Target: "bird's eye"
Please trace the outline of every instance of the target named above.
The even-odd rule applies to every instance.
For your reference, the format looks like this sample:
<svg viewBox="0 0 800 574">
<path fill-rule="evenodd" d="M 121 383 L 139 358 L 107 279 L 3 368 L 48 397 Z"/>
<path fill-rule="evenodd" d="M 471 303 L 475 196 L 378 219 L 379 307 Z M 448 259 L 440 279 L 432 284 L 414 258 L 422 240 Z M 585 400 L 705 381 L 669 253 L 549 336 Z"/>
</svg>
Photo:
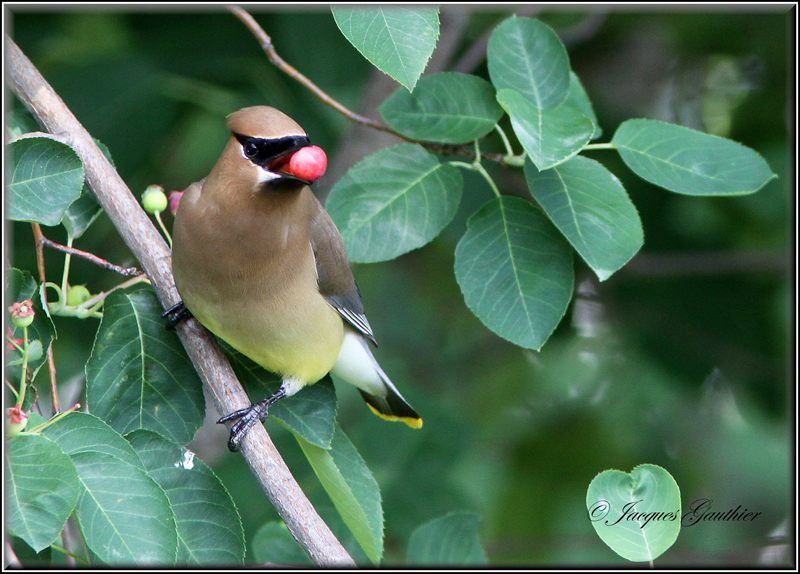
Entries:
<svg viewBox="0 0 800 574">
<path fill-rule="evenodd" d="M 255 143 L 251 142 L 244 143 L 244 152 L 247 157 L 253 159 L 258 153 L 258 147 Z"/>
</svg>

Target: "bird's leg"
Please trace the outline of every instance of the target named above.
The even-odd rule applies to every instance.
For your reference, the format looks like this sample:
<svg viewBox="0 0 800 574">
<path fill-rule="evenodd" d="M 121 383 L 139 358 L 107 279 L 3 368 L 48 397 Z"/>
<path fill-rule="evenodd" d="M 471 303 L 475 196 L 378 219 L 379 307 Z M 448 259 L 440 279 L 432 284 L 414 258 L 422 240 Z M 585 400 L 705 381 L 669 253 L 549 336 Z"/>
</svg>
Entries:
<svg viewBox="0 0 800 574">
<path fill-rule="evenodd" d="M 185 305 L 182 300 L 178 302 L 178 303 L 171 307 L 160 316 L 168 319 L 166 327 L 167 330 L 175 330 L 176 325 L 182 321 L 191 318 L 192 314 Z"/>
<path fill-rule="evenodd" d="M 241 439 L 246 435 L 250 428 L 260 421 L 264 421 L 269 415 L 269 407 L 276 402 L 287 395 L 286 390 L 282 386 L 276 393 L 264 400 L 253 404 L 246 408 L 238 410 L 223 417 L 218 420 L 216 424 L 222 424 L 230 420 L 238 419 L 232 426 L 228 443 L 228 447 L 230 451 L 234 452 L 238 451 Z"/>
</svg>

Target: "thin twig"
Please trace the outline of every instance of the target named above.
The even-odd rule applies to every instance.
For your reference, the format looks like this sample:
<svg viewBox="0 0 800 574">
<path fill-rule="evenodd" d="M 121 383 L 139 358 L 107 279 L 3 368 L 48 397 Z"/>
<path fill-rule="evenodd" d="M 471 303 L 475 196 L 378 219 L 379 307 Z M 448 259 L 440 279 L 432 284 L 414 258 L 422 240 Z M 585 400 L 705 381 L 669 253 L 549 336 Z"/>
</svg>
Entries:
<svg viewBox="0 0 800 574">
<path fill-rule="evenodd" d="M 383 131 L 393 134 L 408 141 L 413 141 L 386 125 L 355 113 L 331 97 L 308 78 L 286 62 L 278 55 L 272 43 L 271 38 L 247 11 L 238 6 L 229 6 L 228 10 L 240 19 L 256 38 L 272 64 L 297 81 L 328 105 L 332 107 L 353 121 Z"/>
<path fill-rule="evenodd" d="M 228 10 L 241 20 L 256 38 L 272 64 L 305 87 L 325 103 L 341 113 L 352 121 L 391 134 L 408 142 L 420 145 L 431 151 L 442 155 L 461 156 L 475 158 L 475 154 L 469 145 L 440 144 L 413 139 L 398 132 L 386 125 L 358 114 L 354 112 L 333 98 L 279 56 L 273 45 L 270 37 L 248 12 L 238 6 L 228 6 Z M 504 154 L 482 152 L 482 158 L 502 163 L 504 158 Z"/>
<path fill-rule="evenodd" d="M 44 236 L 39 223 L 32 223 L 33 230 L 36 243 L 36 251 L 39 279 L 42 286 L 42 298 L 46 306 L 47 304 L 46 290 L 44 287 L 46 280 L 43 247 L 43 242 Z M 52 343 L 48 348 L 47 353 L 47 359 L 51 390 L 51 398 L 53 415 L 58 414 L 61 409 L 57 383 L 56 368 L 53 353 Z"/>
<path fill-rule="evenodd" d="M 91 253 L 72 247 L 63 245 L 52 241 L 40 234 L 37 240 L 37 250 L 39 245 L 46 246 L 57 250 L 67 254 L 83 258 L 101 267 L 115 272 L 127 277 L 131 277 L 144 274 L 145 272 L 134 267 L 122 267 L 111 263 Z"/>
<path fill-rule="evenodd" d="M 164 240 L 124 182 L 89 134 L 11 38 L 6 37 L 7 81 L 13 92 L 48 131 L 65 136 L 84 163 L 87 181 L 99 202 L 136 258 L 140 261 L 165 309 L 171 307 L 179 298 L 172 276 L 170 252 Z M 262 425 L 255 425 L 242 441 L 242 454 L 254 475 L 294 537 L 318 565 L 355 566 L 354 561 L 319 516 L 300 488 Z M 250 400 L 238 381 L 215 338 L 194 319 L 178 324 L 177 332 L 189 356 L 213 399 L 218 412 L 224 414 L 249 406 Z"/>
</svg>

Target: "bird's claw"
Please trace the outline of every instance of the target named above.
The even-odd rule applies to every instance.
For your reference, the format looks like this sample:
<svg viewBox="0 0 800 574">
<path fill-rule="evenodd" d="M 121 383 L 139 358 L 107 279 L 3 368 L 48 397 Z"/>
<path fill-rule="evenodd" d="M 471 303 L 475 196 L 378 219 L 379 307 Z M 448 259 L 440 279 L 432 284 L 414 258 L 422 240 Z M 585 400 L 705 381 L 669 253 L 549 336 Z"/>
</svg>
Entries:
<svg viewBox="0 0 800 574">
<path fill-rule="evenodd" d="M 163 318 L 167 318 L 166 329 L 174 331 L 176 329 L 176 325 L 183 321 L 192 317 L 192 314 L 181 300 L 176 304 L 164 312 L 161 316 Z"/>
<path fill-rule="evenodd" d="M 267 401 L 262 401 L 243 409 L 238 410 L 223 417 L 218 420 L 216 424 L 223 424 L 231 420 L 238 419 L 231 427 L 230 436 L 228 443 L 228 447 L 231 452 L 238 452 L 241 441 L 247 433 L 257 422 L 264 421 L 269 415 L 269 405 L 263 403 Z"/>
</svg>

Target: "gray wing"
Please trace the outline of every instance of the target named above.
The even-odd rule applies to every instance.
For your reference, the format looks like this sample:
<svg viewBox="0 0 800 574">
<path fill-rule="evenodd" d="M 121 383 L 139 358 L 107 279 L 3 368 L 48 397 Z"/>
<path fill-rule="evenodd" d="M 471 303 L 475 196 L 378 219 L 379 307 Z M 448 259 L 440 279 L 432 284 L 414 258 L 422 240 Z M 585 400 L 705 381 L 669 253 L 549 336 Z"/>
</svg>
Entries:
<svg viewBox="0 0 800 574">
<path fill-rule="evenodd" d="M 324 209 L 317 200 L 318 210 L 313 216 L 310 237 L 316 263 L 318 285 L 320 293 L 343 318 L 347 322 L 376 346 L 377 342 L 371 327 L 364 312 L 363 303 L 350 266 L 343 240 L 337 228 Z"/>
</svg>

